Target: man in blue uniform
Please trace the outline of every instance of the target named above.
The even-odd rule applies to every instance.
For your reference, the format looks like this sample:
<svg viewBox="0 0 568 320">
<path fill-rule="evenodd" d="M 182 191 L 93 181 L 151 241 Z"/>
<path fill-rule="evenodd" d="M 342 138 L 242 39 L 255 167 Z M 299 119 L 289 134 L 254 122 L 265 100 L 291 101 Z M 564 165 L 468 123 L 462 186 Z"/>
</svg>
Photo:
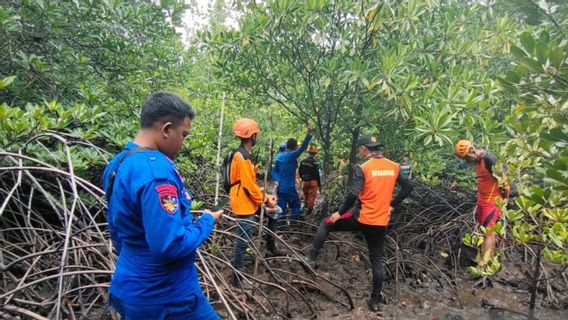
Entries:
<svg viewBox="0 0 568 320">
<path fill-rule="evenodd" d="M 272 178 L 276 183 L 277 187 L 278 205 L 282 210 L 280 219 L 280 224 L 284 224 L 284 216 L 287 204 L 291 212 L 291 221 L 293 222 L 297 221 L 300 213 L 301 205 L 300 199 L 297 191 L 295 182 L 296 178 L 296 170 L 298 166 L 297 159 L 307 148 L 312 138 L 313 129 L 308 128 L 308 132 L 299 148 L 298 149 L 297 139 L 291 138 L 287 141 L 286 150 L 277 154 L 275 161 L 275 164 L 272 173 Z"/>
<path fill-rule="evenodd" d="M 134 141 L 128 142 L 124 150 L 111 160 L 104 172 L 103 185 L 107 192 L 108 208 L 108 226 L 118 257 L 116 268 L 110 286 L 110 305 L 125 319 L 219 319 L 202 292 L 194 263 L 197 248 L 208 238 L 215 222 L 224 211 L 211 212 L 207 211 L 199 218 L 193 217 L 190 211 L 192 199 L 191 193 L 184 187 L 184 183 L 172 160 L 181 149 L 184 139 L 188 134 L 195 114 L 191 107 L 177 95 L 166 92 L 158 92 L 149 97 L 142 107 L 141 128 Z"/>
</svg>

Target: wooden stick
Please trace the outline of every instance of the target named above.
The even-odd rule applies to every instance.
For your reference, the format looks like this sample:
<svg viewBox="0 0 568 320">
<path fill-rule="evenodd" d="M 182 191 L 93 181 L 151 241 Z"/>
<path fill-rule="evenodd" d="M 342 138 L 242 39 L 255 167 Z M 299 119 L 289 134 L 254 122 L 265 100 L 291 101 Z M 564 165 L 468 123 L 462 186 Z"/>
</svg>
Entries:
<svg viewBox="0 0 568 320">
<path fill-rule="evenodd" d="M 260 227 L 259 228 L 258 238 L 258 242 L 262 241 L 263 222 L 264 218 L 265 208 L 264 203 L 262 206 L 261 204 L 261 209 L 259 223 Z M 267 165 L 265 169 L 264 181 L 263 196 L 263 200 L 266 196 L 266 191 L 268 175 L 269 170 L 269 166 Z M 255 258 L 255 262 L 253 275 L 256 277 L 257 275 L 259 260 L 260 257 L 257 255 Z M 271 154 L 272 150 L 273 138 L 270 139 L 269 148 L 269 154 Z M 260 255 L 263 255 L 265 251 L 265 248 L 261 248 L 259 244 L 259 249 Z"/>
<path fill-rule="evenodd" d="M 216 183 L 214 200 L 214 204 L 217 205 L 218 203 L 219 194 L 220 178 L 220 172 L 219 168 L 220 164 L 220 157 L 222 137 L 223 127 L 224 114 L 225 100 L 225 93 L 223 93 L 222 103 L 221 108 L 220 121 L 218 135 L 217 148 L 217 152 L 215 166 L 217 168 L 216 173 Z"/>
<path fill-rule="evenodd" d="M 39 320 L 49 320 L 49 319 L 35 313 L 31 311 L 15 306 L 10 305 L 6 305 L 2 307 L 6 310 L 20 313 L 34 319 Z"/>
</svg>

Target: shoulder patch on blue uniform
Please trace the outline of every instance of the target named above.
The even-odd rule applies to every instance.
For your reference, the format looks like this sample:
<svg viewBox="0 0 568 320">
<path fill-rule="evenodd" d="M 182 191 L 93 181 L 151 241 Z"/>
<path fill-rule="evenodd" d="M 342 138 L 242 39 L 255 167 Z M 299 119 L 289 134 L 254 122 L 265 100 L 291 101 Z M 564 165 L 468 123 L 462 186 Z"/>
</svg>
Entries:
<svg viewBox="0 0 568 320">
<path fill-rule="evenodd" d="M 173 214 L 178 211 L 179 206 L 179 202 L 177 190 L 176 186 L 169 184 L 163 184 L 156 187 L 156 191 L 158 192 L 159 201 L 162 208 L 169 214 Z"/>
</svg>

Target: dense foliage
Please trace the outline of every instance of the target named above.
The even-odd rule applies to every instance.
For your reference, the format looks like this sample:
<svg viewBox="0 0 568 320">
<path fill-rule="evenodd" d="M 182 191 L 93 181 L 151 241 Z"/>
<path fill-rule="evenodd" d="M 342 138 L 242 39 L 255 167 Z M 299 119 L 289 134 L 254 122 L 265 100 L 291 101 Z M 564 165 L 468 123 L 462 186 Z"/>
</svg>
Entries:
<svg viewBox="0 0 568 320">
<path fill-rule="evenodd" d="M 536 292 L 541 272 L 541 256 L 554 263 L 564 265 L 568 264 L 568 254 L 566 248 L 568 244 L 568 39 L 568 6 L 564 3 L 545 2 L 521 7 L 520 13 L 528 23 L 537 26 L 523 31 L 512 50 L 515 59 L 514 68 L 501 78 L 504 93 L 509 95 L 515 102 L 506 121 L 510 139 L 506 144 L 501 153 L 503 157 L 507 157 L 510 169 L 521 185 L 524 194 L 516 201 L 516 209 L 507 211 L 507 217 L 512 226 L 512 236 L 518 243 L 526 245 L 533 250 L 536 257 L 532 274 L 533 286 L 530 304 L 531 313 L 535 306 Z"/>
<path fill-rule="evenodd" d="M 510 102 L 499 95 L 495 75 L 503 71 L 510 58 L 506 53 L 513 31 L 512 22 L 505 16 L 494 12 L 492 7 L 481 5 L 464 5 L 459 1 L 409 1 L 402 4 L 396 1 L 387 1 L 380 4 L 352 1 L 333 2 L 317 1 L 270 1 L 265 4 L 248 6 L 237 30 L 221 30 L 207 36 L 217 74 L 222 77 L 225 90 L 239 92 L 239 98 L 251 105 L 273 104 L 288 111 L 300 123 L 315 124 L 324 152 L 324 164 L 328 170 L 332 165 L 332 159 L 350 154 L 351 164 L 355 159 L 354 143 L 362 132 L 378 134 L 386 149 L 397 161 L 408 153 L 428 181 L 446 169 L 445 159 L 451 158 L 449 146 L 459 136 L 475 137 L 481 144 L 493 147 L 504 141 L 504 129 L 501 122 Z"/>
</svg>

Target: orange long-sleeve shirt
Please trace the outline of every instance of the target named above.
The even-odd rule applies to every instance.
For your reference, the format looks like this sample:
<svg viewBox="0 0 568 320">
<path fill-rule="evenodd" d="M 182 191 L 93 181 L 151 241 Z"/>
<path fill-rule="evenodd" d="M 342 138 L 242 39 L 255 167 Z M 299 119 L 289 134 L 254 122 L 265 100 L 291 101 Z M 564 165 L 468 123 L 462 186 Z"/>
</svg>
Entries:
<svg viewBox="0 0 568 320">
<path fill-rule="evenodd" d="M 240 180 L 240 183 L 235 184 L 230 191 L 230 205 L 232 210 L 235 215 L 250 215 L 256 213 L 264 201 L 264 195 L 262 190 L 256 183 L 256 174 L 254 166 L 250 158 L 250 154 L 245 150 L 241 148 L 234 154 L 230 167 L 230 182 L 233 184 Z"/>
</svg>

